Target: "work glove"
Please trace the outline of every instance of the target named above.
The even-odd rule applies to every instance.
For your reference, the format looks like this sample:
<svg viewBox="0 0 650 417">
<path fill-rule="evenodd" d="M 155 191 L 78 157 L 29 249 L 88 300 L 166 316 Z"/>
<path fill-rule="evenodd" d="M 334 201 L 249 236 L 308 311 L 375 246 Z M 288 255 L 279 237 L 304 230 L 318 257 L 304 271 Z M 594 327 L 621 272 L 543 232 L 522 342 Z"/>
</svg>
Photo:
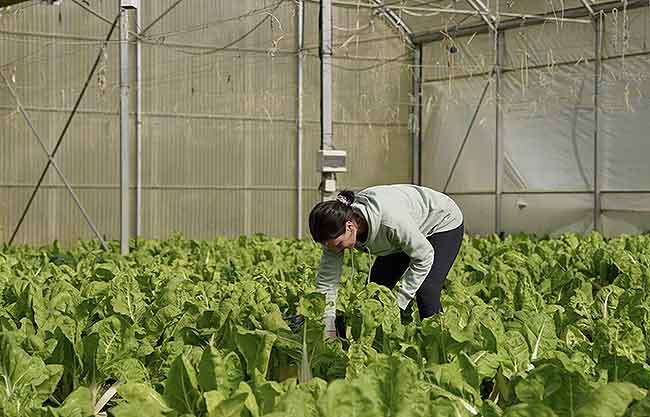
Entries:
<svg viewBox="0 0 650 417">
<path fill-rule="evenodd" d="M 288 325 L 292 332 L 297 332 L 302 326 L 305 320 L 303 315 L 299 314 L 295 315 L 289 316 L 282 317 Z"/>
<path fill-rule="evenodd" d="M 336 335 L 338 338 L 345 339 L 346 337 L 346 330 L 345 319 L 343 315 L 338 315 L 338 313 L 335 319 Z"/>
<path fill-rule="evenodd" d="M 408 305 L 405 310 L 400 309 L 400 320 L 402 325 L 406 325 L 412 322 L 413 320 L 413 310 L 412 306 L 413 304 L 412 302 L 408 304 Z"/>
</svg>

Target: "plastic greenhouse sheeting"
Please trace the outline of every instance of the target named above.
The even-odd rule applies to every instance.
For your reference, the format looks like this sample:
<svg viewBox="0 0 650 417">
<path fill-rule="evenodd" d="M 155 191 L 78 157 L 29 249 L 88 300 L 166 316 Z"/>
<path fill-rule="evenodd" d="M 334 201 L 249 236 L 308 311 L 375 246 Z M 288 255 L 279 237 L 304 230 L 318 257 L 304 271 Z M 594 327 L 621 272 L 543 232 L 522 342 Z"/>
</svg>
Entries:
<svg viewBox="0 0 650 417">
<path fill-rule="evenodd" d="M 596 125 L 593 101 L 595 88 L 594 29 L 591 25 L 554 25 L 550 24 L 505 31 L 505 52 L 501 88 L 502 130 L 504 149 L 502 213 L 502 228 L 506 233 L 529 232 L 540 234 L 557 234 L 565 232 L 588 232 L 593 228 L 594 182 L 594 137 Z M 599 91 L 598 172 L 601 193 L 602 229 L 605 234 L 638 233 L 650 230 L 650 75 L 650 58 L 647 54 L 647 44 L 638 38 L 649 35 L 638 28 L 648 11 L 642 10 L 628 15 L 627 34 L 615 29 L 617 25 L 604 26 L 602 76 Z M 446 75 L 423 85 L 423 183 L 434 188 L 443 189 L 488 78 L 485 65 L 481 75 L 466 77 L 467 71 L 448 69 Z M 493 79 L 447 190 L 463 208 L 469 233 L 489 233 L 494 231 L 495 203 L 496 84 Z M 457 63 L 469 65 L 483 57 L 455 57 Z M 467 47 L 459 53 L 472 53 Z M 455 79 L 452 74 L 464 74 Z M 461 44 L 467 40 L 455 40 Z"/>
</svg>

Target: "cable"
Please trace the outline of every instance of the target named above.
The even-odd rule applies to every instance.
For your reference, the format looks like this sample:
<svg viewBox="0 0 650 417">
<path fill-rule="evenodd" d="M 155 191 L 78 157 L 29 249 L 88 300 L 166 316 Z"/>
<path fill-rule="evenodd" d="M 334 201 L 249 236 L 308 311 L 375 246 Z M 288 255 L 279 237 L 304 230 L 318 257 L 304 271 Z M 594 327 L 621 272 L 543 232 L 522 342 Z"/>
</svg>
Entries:
<svg viewBox="0 0 650 417">
<path fill-rule="evenodd" d="M 49 47 L 54 44 L 54 42 L 50 42 L 40 47 L 37 51 L 32 53 L 16 59 L 5 64 L 0 65 L 0 69 L 5 69 L 3 68 L 9 67 L 29 58 L 40 54 L 43 50 L 44 49 Z"/>
<path fill-rule="evenodd" d="M 257 30 L 261 26 L 269 20 L 277 10 L 281 4 L 282 4 L 287 0 L 279 0 L 271 11 L 252 28 L 244 34 L 238 38 L 221 47 L 217 47 L 211 50 L 202 52 L 191 52 L 186 50 L 178 49 L 178 52 L 193 56 L 203 56 L 215 53 L 226 49 L 240 42 L 245 39 Z"/>
<path fill-rule="evenodd" d="M 204 23 L 198 25 L 190 26 L 185 29 L 174 31 L 158 33 L 146 36 L 152 40 L 163 38 L 168 38 L 177 35 L 196 32 L 208 29 L 212 26 L 238 20 L 249 17 L 257 16 L 257 15 L 269 13 L 269 11 L 274 12 L 284 0 L 279 0 L 274 5 L 266 6 L 262 8 L 252 10 L 246 13 L 239 15 Z"/>
<path fill-rule="evenodd" d="M 359 72 L 366 71 L 380 67 L 399 60 L 406 57 L 410 56 L 409 52 L 396 57 L 387 59 L 385 61 L 369 66 L 361 68 L 355 68 L 347 67 L 342 65 L 334 64 L 332 62 L 332 67 L 340 69 L 347 71 L 355 72 Z"/>
</svg>

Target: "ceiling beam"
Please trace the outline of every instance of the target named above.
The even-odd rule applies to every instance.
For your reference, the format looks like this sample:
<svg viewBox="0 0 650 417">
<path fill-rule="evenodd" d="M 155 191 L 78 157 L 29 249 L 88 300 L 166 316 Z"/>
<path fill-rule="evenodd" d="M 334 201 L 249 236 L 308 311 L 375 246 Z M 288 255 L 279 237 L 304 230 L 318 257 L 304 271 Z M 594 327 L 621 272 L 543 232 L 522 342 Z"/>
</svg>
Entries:
<svg viewBox="0 0 650 417">
<path fill-rule="evenodd" d="M 592 17 L 595 16 L 595 12 L 591 5 L 589 4 L 588 0 L 580 0 L 581 2 L 584 6 L 589 12 Z"/>
<path fill-rule="evenodd" d="M 440 41 L 449 36 L 456 37 L 469 36 L 476 34 L 489 33 L 491 29 L 485 23 L 462 27 L 446 32 L 444 28 L 414 34 L 413 39 L 414 43 L 421 44 Z M 532 17 L 521 18 L 521 17 L 499 21 L 499 30 L 506 30 L 542 24 L 555 17 L 558 12 L 550 12 L 545 14 Z M 615 9 L 623 9 L 625 1 L 620 0 L 591 5 L 594 14 L 603 13 L 608 13 Z M 563 17 L 568 19 L 577 18 L 591 17 L 590 11 L 583 7 L 578 7 L 564 10 Z M 627 10 L 649 7 L 650 3 L 648 0 L 627 0 Z"/>
<path fill-rule="evenodd" d="M 29 0 L 0 0 L 0 7 L 5 7 L 20 3 L 22 3 L 27 1 Z"/>
<path fill-rule="evenodd" d="M 479 0 L 466 0 L 467 3 L 475 10 L 479 13 L 482 19 L 489 27 L 492 31 L 496 32 L 496 27 L 494 23 L 494 19 L 489 13 L 489 9 Z"/>
<path fill-rule="evenodd" d="M 411 47 L 414 45 L 412 38 L 413 38 L 413 32 L 402 18 L 396 14 L 393 10 L 382 7 L 380 6 L 384 6 L 383 0 L 373 0 L 371 1 L 381 7 L 377 12 L 377 14 L 382 15 L 396 27 L 402 34 L 406 36 L 407 41 Z"/>
</svg>

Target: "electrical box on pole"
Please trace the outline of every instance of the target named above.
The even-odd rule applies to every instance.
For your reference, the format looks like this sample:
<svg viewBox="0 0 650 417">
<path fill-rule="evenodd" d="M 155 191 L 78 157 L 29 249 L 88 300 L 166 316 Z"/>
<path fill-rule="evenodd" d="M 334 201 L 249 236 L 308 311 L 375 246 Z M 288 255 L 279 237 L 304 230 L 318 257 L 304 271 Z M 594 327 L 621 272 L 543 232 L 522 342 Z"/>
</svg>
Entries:
<svg viewBox="0 0 650 417">
<path fill-rule="evenodd" d="M 120 0 L 120 7 L 124 9 L 139 9 L 139 5 L 140 1 L 138 0 Z"/>
<path fill-rule="evenodd" d="M 323 173 L 338 173 L 347 172 L 346 161 L 347 152 L 343 150 L 334 150 L 324 149 L 319 151 L 320 158 L 319 163 L 319 171 Z"/>
<path fill-rule="evenodd" d="M 346 161 L 347 153 L 343 150 L 321 149 L 319 152 L 319 170 L 322 174 L 323 178 L 322 183 L 322 191 L 325 193 L 331 194 L 336 192 L 336 179 L 335 174 L 340 173 L 347 172 Z"/>
</svg>

